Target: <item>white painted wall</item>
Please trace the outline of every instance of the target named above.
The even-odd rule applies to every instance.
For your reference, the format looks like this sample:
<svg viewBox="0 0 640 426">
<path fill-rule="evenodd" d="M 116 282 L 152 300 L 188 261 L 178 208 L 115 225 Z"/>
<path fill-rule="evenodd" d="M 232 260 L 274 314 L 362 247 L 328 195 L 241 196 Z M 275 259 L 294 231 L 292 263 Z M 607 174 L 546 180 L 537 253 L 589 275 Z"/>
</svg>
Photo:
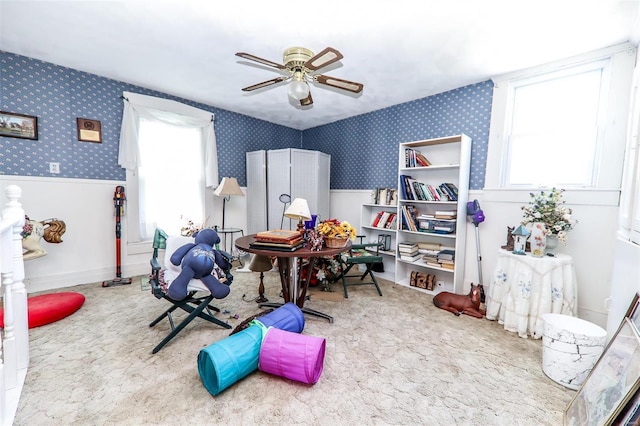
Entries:
<svg viewBox="0 0 640 426">
<path fill-rule="evenodd" d="M 115 224 L 113 200 L 114 187 L 124 182 L 75 179 L 0 176 L 0 191 L 10 184 L 19 185 L 23 190 L 22 204 L 31 219 L 42 220 L 53 216 L 66 221 L 67 229 L 61 244 L 42 243 L 48 254 L 41 258 L 25 262 L 25 285 L 30 293 L 51 289 L 110 280 L 115 277 Z M 578 316 L 606 328 L 607 314 L 604 304 L 610 294 L 614 252 L 615 235 L 618 211 L 617 206 L 594 206 L 575 205 L 574 212 L 580 223 L 570 234 L 568 247 L 559 250 L 573 256 L 577 272 L 579 291 Z M 471 191 L 469 199 L 478 199 L 487 219 L 479 227 L 484 285 L 490 286 L 498 248 L 506 242 L 506 227 L 520 222 L 522 201 L 485 201 L 482 191 Z M 370 200 L 370 190 L 332 190 L 331 195 L 331 217 L 346 220 L 359 229 L 360 223 L 360 205 Z M 124 219 L 122 246 L 122 277 L 130 277 L 149 273 L 150 245 L 133 248 L 126 244 L 127 227 Z M 226 203 L 225 226 L 246 229 L 246 197 L 233 197 Z M 464 283 L 478 282 L 475 231 L 469 222 Z M 206 200 L 208 215 L 207 225 L 221 224 L 222 201 L 208 190 Z"/>
</svg>

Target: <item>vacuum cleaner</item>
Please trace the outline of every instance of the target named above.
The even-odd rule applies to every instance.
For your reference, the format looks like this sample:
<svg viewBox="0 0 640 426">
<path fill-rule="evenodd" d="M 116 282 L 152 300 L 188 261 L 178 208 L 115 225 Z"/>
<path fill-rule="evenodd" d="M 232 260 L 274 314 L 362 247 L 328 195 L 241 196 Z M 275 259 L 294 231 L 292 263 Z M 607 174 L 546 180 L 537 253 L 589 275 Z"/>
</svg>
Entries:
<svg viewBox="0 0 640 426">
<path fill-rule="evenodd" d="M 122 278 L 121 273 L 121 218 L 124 214 L 124 207 L 125 199 L 124 186 L 116 186 L 113 201 L 114 199 L 115 215 L 116 223 L 115 227 L 116 247 L 116 276 L 113 280 L 103 281 L 102 287 L 107 287 L 131 284 L 133 279 L 129 278 Z"/>
<path fill-rule="evenodd" d="M 475 226 L 475 230 L 477 253 L 479 283 L 481 291 L 481 303 L 485 303 L 485 294 L 483 284 L 481 261 L 481 253 L 478 227 L 480 223 L 484 222 L 485 218 L 484 212 L 483 212 L 477 199 L 476 199 L 467 203 L 467 215 Z"/>
</svg>

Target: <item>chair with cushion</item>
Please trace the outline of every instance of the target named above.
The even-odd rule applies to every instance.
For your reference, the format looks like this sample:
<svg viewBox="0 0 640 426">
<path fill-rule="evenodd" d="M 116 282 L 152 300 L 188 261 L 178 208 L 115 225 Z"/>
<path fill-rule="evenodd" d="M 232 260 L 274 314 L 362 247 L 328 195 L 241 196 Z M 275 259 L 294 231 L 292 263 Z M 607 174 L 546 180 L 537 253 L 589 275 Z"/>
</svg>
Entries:
<svg viewBox="0 0 640 426">
<path fill-rule="evenodd" d="M 379 253 L 381 243 L 362 243 L 364 236 L 358 236 L 360 243 L 352 245 L 348 251 L 337 256 L 341 264 L 341 275 L 344 291 L 344 297 L 348 299 L 348 294 L 347 287 L 358 285 L 374 285 L 379 295 L 382 296 L 382 294 L 375 277 L 373 273 L 373 268 L 383 262 L 382 256 Z M 354 266 L 358 272 L 357 274 L 348 275 Z M 359 281 L 346 280 L 351 277 L 359 277 Z M 366 268 L 364 272 L 358 270 L 361 264 Z M 368 276 L 369 280 L 365 280 Z"/>
<path fill-rule="evenodd" d="M 176 236 L 169 236 L 160 229 L 156 229 L 153 244 L 153 256 L 150 262 L 152 269 L 150 279 L 151 291 L 156 298 L 167 300 L 172 305 L 150 324 L 151 328 L 166 317 L 170 321 L 171 331 L 151 352 L 155 354 L 183 329 L 194 319 L 198 317 L 227 329 L 232 328 L 229 324 L 214 317 L 212 311 L 219 313 L 220 309 L 210 304 L 215 298 L 200 279 L 192 279 L 188 282 L 186 298 L 180 300 L 176 300 L 168 296 L 167 292 L 172 282 L 181 273 L 181 267 L 174 264 L 169 260 L 175 251 L 186 244 L 195 242 L 192 237 Z M 231 264 L 231 257 L 228 253 L 218 250 L 225 260 L 224 265 L 218 265 L 212 273 L 217 274 L 217 279 L 227 285 L 231 284 L 233 277 L 230 272 Z M 172 313 L 179 309 L 189 313 L 178 325 L 174 324 Z M 160 249 L 164 249 L 164 258 L 162 266 L 159 260 L 158 253 Z"/>
</svg>

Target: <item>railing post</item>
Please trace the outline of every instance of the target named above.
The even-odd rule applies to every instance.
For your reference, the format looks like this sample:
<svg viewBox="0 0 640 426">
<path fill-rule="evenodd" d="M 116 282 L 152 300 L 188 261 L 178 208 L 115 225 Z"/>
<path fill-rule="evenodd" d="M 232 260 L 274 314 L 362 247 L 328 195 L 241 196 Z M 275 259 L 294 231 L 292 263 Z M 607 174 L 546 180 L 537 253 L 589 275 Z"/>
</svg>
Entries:
<svg viewBox="0 0 640 426">
<path fill-rule="evenodd" d="M 22 369 L 27 368 L 29 363 L 29 341 L 28 318 L 27 293 L 24 283 L 24 263 L 22 253 L 22 233 L 25 222 L 25 213 L 19 200 L 22 194 L 21 188 L 15 185 L 10 185 L 6 187 L 5 192 L 8 202 L 3 212 L 3 217 L 14 222 L 12 237 L 13 245 L 13 273 L 11 287 L 11 295 L 13 299 L 14 321 L 14 328 L 16 340 L 17 362 L 17 368 Z"/>
</svg>

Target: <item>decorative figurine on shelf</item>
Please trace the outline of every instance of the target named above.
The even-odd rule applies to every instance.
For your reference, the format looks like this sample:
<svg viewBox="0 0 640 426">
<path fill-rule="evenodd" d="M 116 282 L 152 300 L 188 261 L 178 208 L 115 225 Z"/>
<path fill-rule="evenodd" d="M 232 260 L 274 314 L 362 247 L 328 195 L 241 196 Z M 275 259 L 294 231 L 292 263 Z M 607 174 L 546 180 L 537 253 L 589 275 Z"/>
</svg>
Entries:
<svg viewBox="0 0 640 426">
<path fill-rule="evenodd" d="M 525 255 L 527 239 L 530 234 L 528 230 L 522 225 L 520 225 L 511 233 L 514 238 L 513 253 L 519 255 Z"/>
<path fill-rule="evenodd" d="M 440 292 L 433 298 L 433 302 L 436 307 L 446 310 L 457 316 L 464 314 L 478 318 L 483 318 L 487 312 L 480 309 L 481 297 L 483 290 L 482 284 L 475 285 L 471 282 L 471 288 L 468 295 L 461 295 L 449 292 Z"/>
<path fill-rule="evenodd" d="M 66 232 L 66 226 L 65 222 L 59 219 L 52 218 L 41 221 L 30 220 L 28 216 L 25 216 L 25 224 L 21 233 L 23 238 L 22 242 L 23 252 L 23 259 L 28 260 L 38 258 L 48 254 L 41 246 L 41 238 L 47 242 L 52 243 L 62 243 L 61 236 Z"/>
<path fill-rule="evenodd" d="M 193 234 L 196 242 L 186 244 L 177 249 L 170 258 L 172 264 L 181 266 L 181 272 L 171 283 L 167 291 L 167 295 L 174 300 L 183 300 L 187 295 L 187 287 L 190 279 L 200 279 L 214 297 L 220 299 L 225 297 L 230 293 L 229 282 L 226 278 L 225 270 L 229 270 L 231 266 L 221 253 L 214 249 L 215 245 L 219 243 L 220 239 L 217 233 L 213 229 L 207 228 Z"/>
<path fill-rule="evenodd" d="M 507 241 L 506 245 L 501 246 L 502 249 L 509 251 L 513 251 L 514 249 L 514 239 L 513 232 L 515 228 L 516 227 L 513 227 L 507 226 Z"/>
</svg>

